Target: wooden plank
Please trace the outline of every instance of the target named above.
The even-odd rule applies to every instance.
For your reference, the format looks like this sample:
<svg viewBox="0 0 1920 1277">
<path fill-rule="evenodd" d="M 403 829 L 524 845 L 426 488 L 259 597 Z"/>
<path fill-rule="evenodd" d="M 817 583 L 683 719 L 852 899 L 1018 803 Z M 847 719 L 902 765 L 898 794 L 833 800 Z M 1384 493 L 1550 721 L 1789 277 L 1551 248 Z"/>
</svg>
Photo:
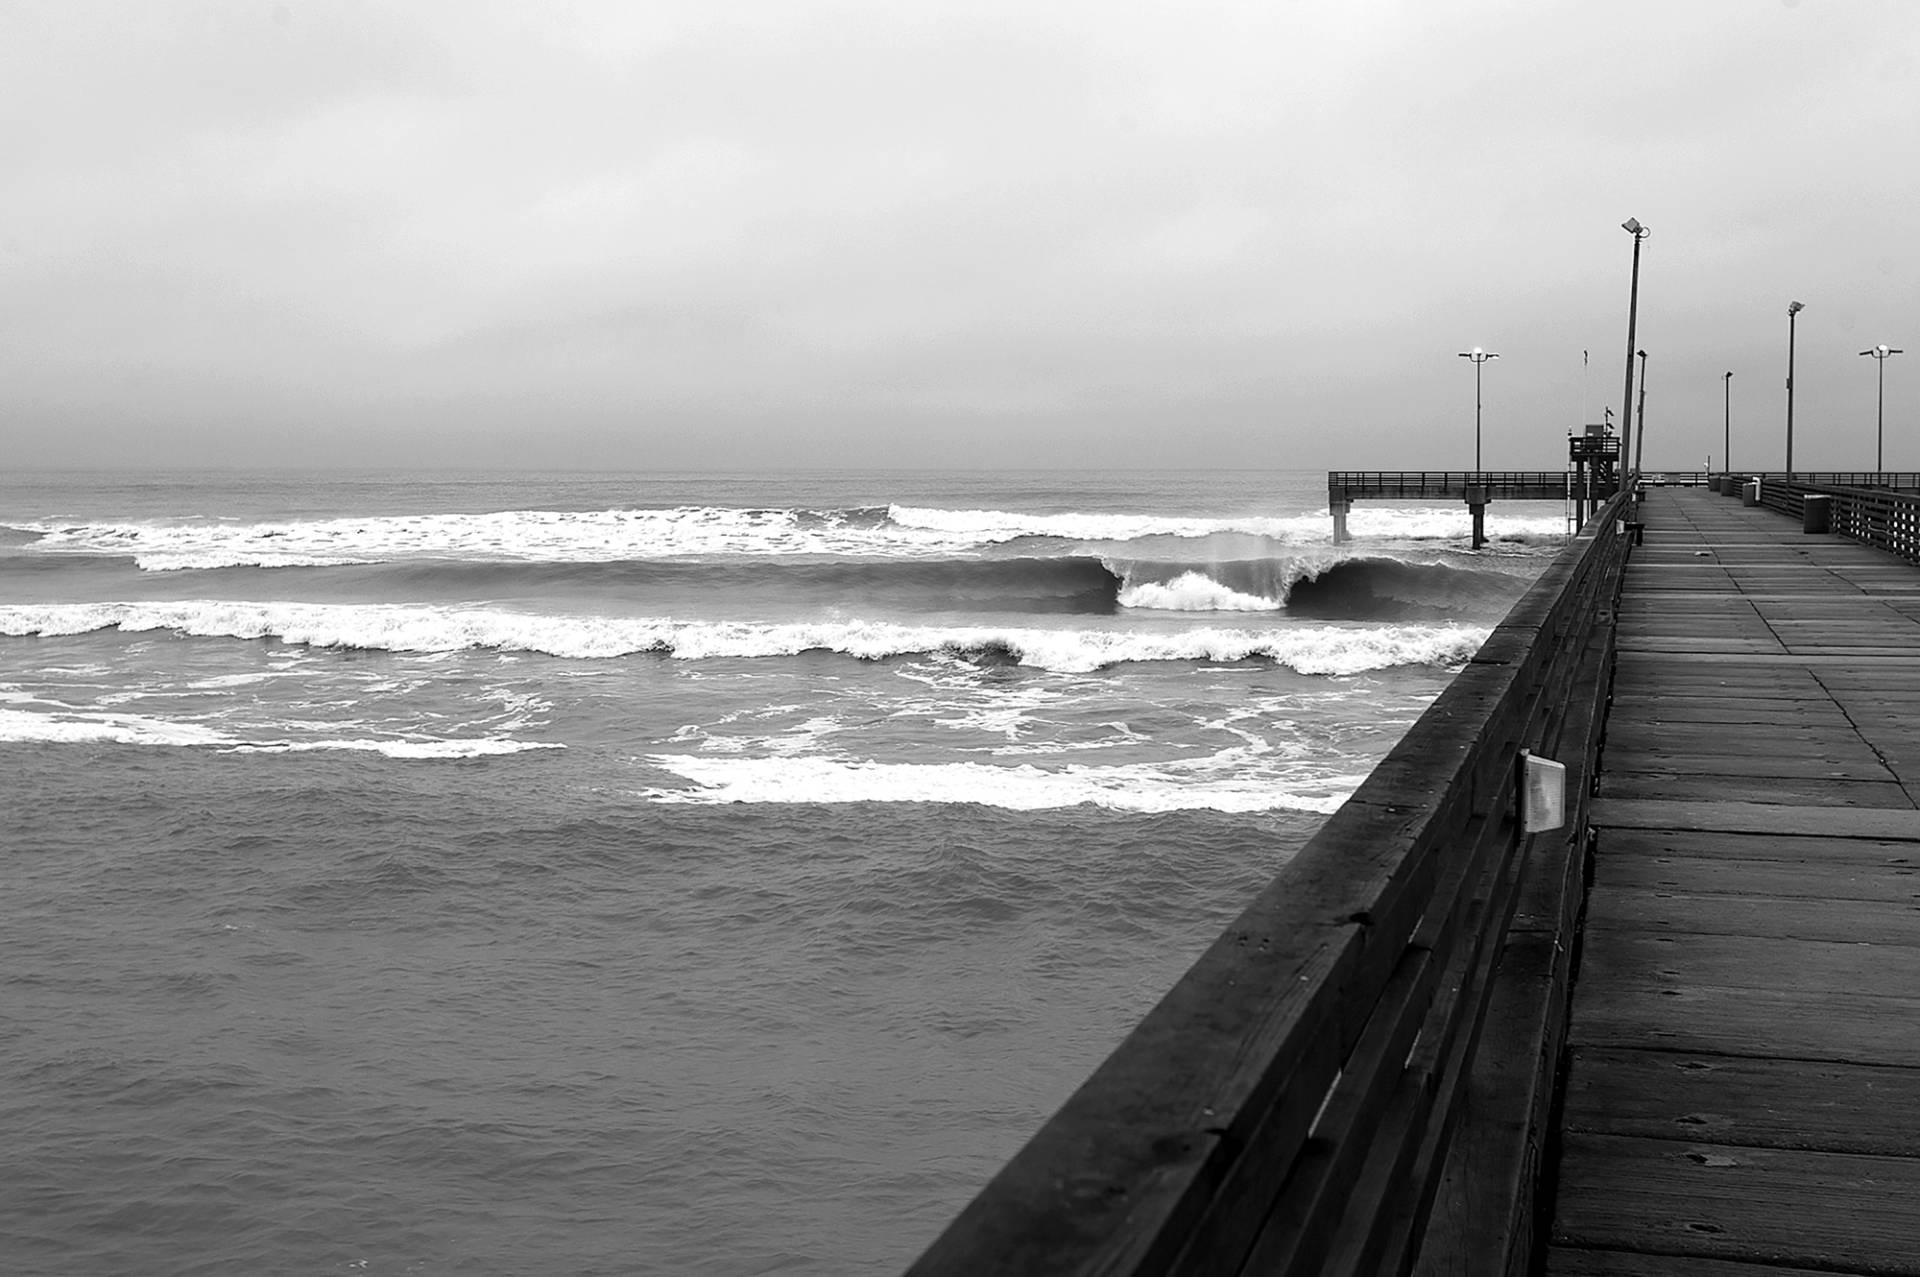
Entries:
<svg viewBox="0 0 1920 1277">
<path fill-rule="evenodd" d="M 1712 701 L 1674 699 L 1665 709 L 1636 712 L 1630 707 L 1610 716 L 1607 740 L 1612 747 L 1699 754 L 1749 754 L 1761 752 L 1779 756 L 1813 757 L 1821 754 L 1872 759 L 1875 751 L 1864 741 L 1858 726 L 1832 703 L 1774 701 L 1773 708 L 1693 721 L 1655 718 L 1654 713 L 1686 714 L 1692 706 L 1713 713 Z"/>
<path fill-rule="evenodd" d="M 1740 753 L 1730 748 L 1723 752 L 1679 752 L 1660 750 L 1610 749 L 1608 753 L 1609 773 L 1710 776 L 1769 777 L 1826 780 L 1879 780 L 1897 783 L 1897 778 L 1868 750 L 1864 761 L 1830 750 L 1815 756 Z"/>
<path fill-rule="evenodd" d="M 1835 703 L 1762 701 L 1726 696 L 1695 696 L 1671 695 L 1663 697 L 1638 697 L 1614 702 L 1612 721 L 1619 724 L 1658 727 L 1673 725 L 1767 726 L 1774 725 L 1829 732 L 1847 732 L 1857 727 Z"/>
<path fill-rule="evenodd" d="M 1554 1246 L 1549 1248 L 1546 1269 L 1547 1277 L 1832 1277 L 1832 1272 L 1691 1256 L 1645 1254 L 1640 1252 Z"/>
<path fill-rule="evenodd" d="M 1602 874 L 1632 857 L 1685 858 L 1696 861 L 1759 863 L 1774 861 L 1835 866 L 1844 874 L 1856 867 L 1914 868 L 1920 865 L 1920 848 L 1911 843 L 1840 837 L 1675 830 L 1617 828 L 1606 831 L 1599 840 L 1599 862 Z M 1737 881 L 1744 876 L 1744 869 L 1726 869 L 1726 877 Z M 1794 894 L 1769 891 L 1765 894 Z"/>
<path fill-rule="evenodd" d="M 1850 863 L 1833 856 L 1756 858 L 1742 857 L 1737 868 L 1728 864 L 1730 857 L 1625 853 L 1610 841 L 1597 861 L 1596 881 L 1610 888 L 1655 890 L 1703 897 L 1720 894 L 1777 898 L 1844 899 L 1902 903 L 1920 902 L 1920 873 L 1911 854 L 1890 857 L 1877 850 Z M 1846 840 L 1825 840 L 1846 847 Z M 1868 843 L 1868 847 L 1900 846 Z"/>
<path fill-rule="evenodd" d="M 1920 904 L 1819 898 L 1700 894 L 1654 889 L 1619 888 L 1593 894 L 1589 904 L 1590 923 L 1656 932 L 1755 936 L 1884 945 L 1920 944 Z"/>
<path fill-rule="evenodd" d="M 1864 760 L 1868 765 L 1876 761 L 1874 752 L 1851 726 L 1797 726 L 1786 723 L 1750 725 L 1739 731 L 1722 724 L 1668 724 L 1658 725 L 1626 718 L 1610 721 L 1605 735 L 1608 753 L 1618 750 L 1711 753 L 1733 745 L 1743 752 L 1789 757 L 1833 757 Z"/>
<path fill-rule="evenodd" d="M 1690 985 L 1767 988 L 1799 993 L 1863 993 L 1886 996 L 1920 996 L 1920 935 L 1908 943 L 1874 943 L 1793 938 L 1788 941 L 1739 933 L 1681 932 L 1607 928 L 1588 935 L 1583 951 L 1583 974 L 1597 979 L 1641 982 L 1657 989 Z"/>
<path fill-rule="evenodd" d="M 1909 842 L 1920 841 L 1920 811 L 1893 809 L 1855 810 L 1797 807 L 1758 803 L 1660 799 L 1599 798 L 1594 799 L 1592 821 L 1598 827 L 1684 830 L 1787 835 L 1816 835 Z"/>
<path fill-rule="evenodd" d="M 1920 998 L 1703 986 L 1658 986 L 1654 981 L 1592 979 L 1584 969 L 1576 987 L 1574 1024 L 1569 1038 L 1576 1046 L 1639 1047 L 1772 1058 L 1920 1067 L 1920 1036 L 1912 1029 L 1920 1010 Z"/>
<path fill-rule="evenodd" d="M 1623 664 L 1616 670 L 1616 685 L 1646 695 L 1681 694 L 1695 696 L 1732 695 L 1747 699 L 1827 702 L 1831 695 L 1809 670 L 1773 668 L 1765 670 L 1741 669 L 1724 660 L 1714 667 L 1690 658 L 1683 662 L 1668 667 L 1636 669 Z"/>
<path fill-rule="evenodd" d="M 1553 1240 L 1556 1244 L 1601 1247 L 1847 1272 L 1920 1275 L 1920 1169 L 1916 1160 L 1851 1154 L 1769 1149 L 1571 1133 L 1566 1138 Z"/>
<path fill-rule="evenodd" d="M 1667 651 L 1649 647 L 1639 636 L 1623 635 L 1620 641 L 1621 658 L 1634 657 L 1640 659 L 1657 658 L 1659 662 L 1677 664 L 1713 664 L 1732 663 L 1789 667 L 1801 666 L 1820 669 L 1853 666 L 1859 658 L 1849 655 L 1819 655 L 1744 653 L 1724 654 L 1709 652 Z M 1920 656 L 1882 656 L 1875 658 L 1875 663 L 1911 669 L 1920 666 Z"/>
<path fill-rule="evenodd" d="M 1617 687 L 1612 703 L 1612 713 L 1658 717 L 1661 711 L 1684 713 L 1715 710 L 1746 715 L 1808 716 L 1820 720 L 1846 721 L 1847 716 L 1833 700 L 1833 690 L 1814 682 L 1794 688 L 1791 695 L 1768 694 L 1775 680 L 1757 680 L 1762 684 L 1751 689 L 1719 679 L 1708 683 L 1655 679 L 1645 686 Z"/>
<path fill-rule="evenodd" d="M 1571 1131 L 1655 1139 L 1704 1140 L 1722 1144 L 1920 1157 L 1920 1069 L 1726 1056 L 1717 1054 L 1581 1047 L 1573 1052 L 1565 1093 L 1565 1128 Z"/>
<path fill-rule="evenodd" d="M 1913 807 L 1913 803 L 1897 782 L 1750 777 L 1696 774 L 1683 776 L 1654 773 L 1623 773 L 1610 770 L 1601 777 L 1600 795 L 1625 800 L 1697 800 L 1713 794 L 1731 802 L 1786 805 L 1795 807 L 1880 808 Z"/>
<path fill-rule="evenodd" d="M 1662 633 L 1658 634 L 1636 634 L 1630 643 L 1623 644 L 1623 650 L 1636 652 L 1657 651 L 1665 653 L 1785 655 L 1788 650 L 1783 643 L 1772 637 L 1736 637 L 1724 635 L 1715 637 L 1690 637 Z"/>
</svg>

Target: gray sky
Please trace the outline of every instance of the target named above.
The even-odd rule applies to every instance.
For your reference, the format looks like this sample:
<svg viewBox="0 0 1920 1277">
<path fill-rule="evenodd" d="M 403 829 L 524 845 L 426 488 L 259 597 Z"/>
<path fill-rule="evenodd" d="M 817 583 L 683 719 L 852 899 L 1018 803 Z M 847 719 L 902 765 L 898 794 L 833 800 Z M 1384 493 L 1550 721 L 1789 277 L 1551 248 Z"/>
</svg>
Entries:
<svg viewBox="0 0 1920 1277">
<path fill-rule="evenodd" d="M 1487 466 L 1559 466 L 1568 427 L 1620 406 L 1631 240 L 1618 224 L 1634 215 L 1654 230 L 1643 248 L 1639 344 L 1649 352 L 1647 466 L 1696 466 L 1721 455 L 1723 371 L 1731 370 L 1735 463 L 1782 464 L 1788 300 L 1799 299 L 1795 462 L 1804 469 L 1872 466 L 1877 342 L 1911 350 L 1887 362 L 1888 466 L 1920 469 L 1920 5 L 1906 0 L 1327 0 L 1228 2 L 814 0 L 487 3 L 477 0 L 0 0 L 0 464 L 440 464 L 679 467 L 766 465 L 1463 467 L 1473 460 L 1473 345 L 1502 354 L 1484 369 Z"/>
</svg>

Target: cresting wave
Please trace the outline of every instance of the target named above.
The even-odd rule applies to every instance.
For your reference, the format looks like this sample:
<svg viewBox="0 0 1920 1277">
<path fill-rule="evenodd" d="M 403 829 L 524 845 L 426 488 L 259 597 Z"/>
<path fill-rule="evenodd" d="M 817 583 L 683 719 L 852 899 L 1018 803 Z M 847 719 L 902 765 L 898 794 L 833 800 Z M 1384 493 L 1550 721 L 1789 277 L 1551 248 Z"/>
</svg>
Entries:
<svg viewBox="0 0 1920 1277">
<path fill-rule="evenodd" d="M 1109 614 L 1121 608 L 1186 612 L 1255 612 L 1280 610 L 1327 619 L 1433 619 L 1503 610 L 1524 586 L 1524 578 L 1442 551 L 1353 555 L 1262 542 L 1233 546 L 1241 555 L 1200 554 L 1210 546 L 1155 543 L 1162 554 L 1185 551 L 1181 558 L 1079 553 L 1022 556 L 812 560 L 744 558 L 707 561 L 515 562 L 474 560 L 414 560 L 310 567 L 282 566 L 284 585 L 297 596 L 304 582 L 327 597 L 426 602 L 489 598 L 537 599 L 587 590 L 614 598 L 642 598 L 655 589 L 670 589 L 676 597 L 805 598 L 819 605 L 937 611 Z M 60 556 L 0 556 L 0 583 L 15 576 L 40 577 L 62 562 L 93 576 L 108 576 L 122 559 L 76 552 Z M 218 569 L 237 582 L 251 568 Z"/>
<path fill-rule="evenodd" d="M 1127 514 L 1037 514 L 892 506 L 824 510 L 703 507 L 585 511 L 534 511 L 343 518 L 247 524 L 200 521 L 13 525 L 8 535 L 35 552 L 108 554 L 131 557 L 143 570 L 168 571 L 233 567 L 323 566 L 420 558 L 477 559 L 516 562 L 597 562 L 681 557 L 796 556 L 934 557 L 977 552 L 1027 540 L 1095 545 L 1162 539 L 1250 536 L 1290 544 L 1326 543 L 1332 531 L 1325 514 L 1232 518 L 1180 518 Z M 1458 541 L 1466 532 L 1458 509 L 1360 508 L 1348 517 L 1354 536 L 1372 539 Z M 1496 513 L 1488 517 L 1489 534 L 1496 540 L 1547 540 L 1565 534 L 1561 518 Z"/>
<path fill-rule="evenodd" d="M 1344 675 L 1403 665 L 1454 665 L 1469 658 L 1491 631 L 1475 625 L 1300 626 L 1276 630 L 1211 627 L 1155 632 L 1114 629 L 977 626 L 916 626 L 882 622 L 759 623 L 552 615 L 455 606 L 265 603 L 195 600 L 0 606 L 0 635 L 49 637 L 112 630 L 251 640 L 266 638 L 313 647 L 414 652 L 506 650 L 569 658 L 604 659 L 651 653 L 682 659 L 781 657 L 822 650 L 868 660 L 939 654 L 1067 672 L 1085 672 L 1132 662 L 1270 660 L 1306 675 Z"/>
</svg>

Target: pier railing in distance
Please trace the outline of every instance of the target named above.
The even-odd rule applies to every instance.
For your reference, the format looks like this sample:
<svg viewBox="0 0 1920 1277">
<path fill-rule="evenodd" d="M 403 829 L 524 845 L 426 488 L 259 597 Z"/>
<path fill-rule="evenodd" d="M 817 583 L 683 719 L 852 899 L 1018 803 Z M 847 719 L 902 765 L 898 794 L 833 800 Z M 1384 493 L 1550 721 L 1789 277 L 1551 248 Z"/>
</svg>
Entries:
<svg viewBox="0 0 1920 1277">
<path fill-rule="evenodd" d="M 1613 613 L 1628 547 L 1619 497 L 1590 520 L 1387 757 L 1093 1074 L 961 1213 L 909 1271 L 919 1277 L 1284 1273 L 1524 1272 L 1532 1252 L 1533 1188 L 1564 1026 L 1571 930 L 1581 901 L 1587 797 L 1613 657 Z M 1523 747 L 1568 765 L 1568 828 L 1523 838 L 1515 815 L 1517 756 Z"/>
<path fill-rule="evenodd" d="M 1558 499 L 1569 490 L 1569 477 L 1566 471 L 1334 471 L 1328 473 L 1329 500 L 1463 498 L 1470 492 L 1483 493 L 1482 499 Z"/>
</svg>

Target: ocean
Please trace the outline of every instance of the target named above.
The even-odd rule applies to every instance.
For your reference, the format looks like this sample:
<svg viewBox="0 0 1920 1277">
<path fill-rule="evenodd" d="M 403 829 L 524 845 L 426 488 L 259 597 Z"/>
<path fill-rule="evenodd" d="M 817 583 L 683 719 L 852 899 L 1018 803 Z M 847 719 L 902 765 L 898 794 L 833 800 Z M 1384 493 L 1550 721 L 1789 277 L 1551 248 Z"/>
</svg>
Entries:
<svg viewBox="0 0 1920 1277">
<path fill-rule="evenodd" d="M 1461 506 L 1359 505 L 1349 545 L 1332 546 L 1320 471 L 739 474 L 10 473 L 0 484 L 0 1270 L 13 1274 L 885 1274 L 899 1271 L 1066 1096 L 1396 741 L 1565 540 L 1558 505 L 1494 505 L 1487 548 L 1469 552 Z"/>
</svg>

